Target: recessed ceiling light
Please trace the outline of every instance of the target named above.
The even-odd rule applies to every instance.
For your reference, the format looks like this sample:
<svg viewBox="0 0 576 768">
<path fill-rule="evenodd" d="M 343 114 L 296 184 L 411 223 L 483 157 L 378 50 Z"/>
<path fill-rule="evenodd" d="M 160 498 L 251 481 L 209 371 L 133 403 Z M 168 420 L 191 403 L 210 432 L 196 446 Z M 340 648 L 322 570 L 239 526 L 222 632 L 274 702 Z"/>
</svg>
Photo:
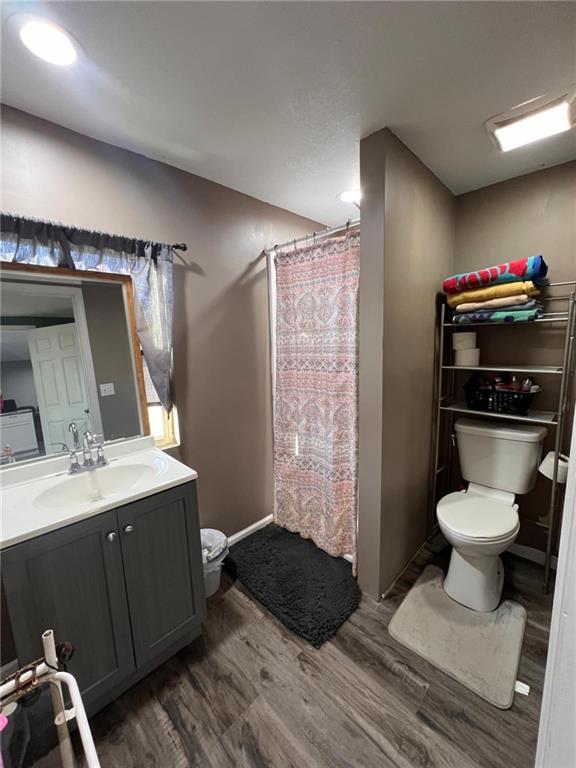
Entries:
<svg viewBox="0 0 576 768">
<path fill-rule="evenodd" d="M 52 22 L 38 18 L 27 17 L 19 31 L 19 36 L 23 44 L 34 54 L 44 60 L 60 66 L 69 66 L 75 62 L 78 54 L 75 45 L 67 32 Z"/>
<path fill-rule="evenodd" d="M 339 199 L 343 202 L 349 203 L 353 203 L 359 205 L 362 195 L 360 190 L 347 190 L 338 195 Z"/>
<path fill-rule="evenodd" d="M 506 152 L 534 142 L 566 131 L 573 127 L 570 112 L 570 105 L 566 99 L 562 99 L 546 106 L 510 120 L 494 123 L 493 133 L 501 150 Z"/>
</svg>

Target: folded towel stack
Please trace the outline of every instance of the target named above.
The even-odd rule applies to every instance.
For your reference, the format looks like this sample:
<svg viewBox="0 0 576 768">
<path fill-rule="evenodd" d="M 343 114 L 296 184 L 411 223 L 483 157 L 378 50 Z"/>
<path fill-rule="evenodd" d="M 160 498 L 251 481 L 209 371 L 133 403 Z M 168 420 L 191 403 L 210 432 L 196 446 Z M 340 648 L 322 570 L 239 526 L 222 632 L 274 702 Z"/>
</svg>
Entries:
<svg viewBox="0 0 576 768">
<path fill-rule="evenodd" d="M 473 272 L 455 275 L 444 280 L 443 289 L 447 296 L 448 306 L 454 310 L 453 322 L 457 324 L 478 323 L 526 322 L 537 319 L 543 312 L 542 306 L 535 298 L 539 293 L 538 287 L 546 284 L 547 266 L 542 256 L 533 256 Z"/>
</svg>

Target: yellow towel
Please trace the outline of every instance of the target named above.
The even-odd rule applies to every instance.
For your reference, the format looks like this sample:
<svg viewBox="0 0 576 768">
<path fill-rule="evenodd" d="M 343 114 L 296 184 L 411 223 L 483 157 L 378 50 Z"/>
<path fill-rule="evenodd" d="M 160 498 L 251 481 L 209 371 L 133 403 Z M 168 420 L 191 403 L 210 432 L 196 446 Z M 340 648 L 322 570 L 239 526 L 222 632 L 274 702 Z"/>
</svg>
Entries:
<svg viewBox="0 0 576 768">
<path fill-rule="evenodd" d="M 526 294 L 530 297 L 540 294 L 532 281 L 520 281 L 518 282 L 497 284 L 483 288 L 462 292 L 447 296 L 448 305 L 453 308 L 465 303 L 480 302 L 503 297 L 514 296 L 520 294 Z"/>
</svg>

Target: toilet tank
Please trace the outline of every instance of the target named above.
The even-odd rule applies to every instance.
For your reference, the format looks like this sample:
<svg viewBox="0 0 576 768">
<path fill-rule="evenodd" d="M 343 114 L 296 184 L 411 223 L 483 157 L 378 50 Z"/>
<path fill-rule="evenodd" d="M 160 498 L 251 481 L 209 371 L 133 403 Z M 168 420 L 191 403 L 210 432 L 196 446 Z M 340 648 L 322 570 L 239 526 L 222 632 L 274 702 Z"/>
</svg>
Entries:
<svg viewBox="0 0 576 768">
<path fill-rule="evenodd" d="M 455 425 L 460 463 L 462 475 L 466 481 L 517 494 L 526 494 L 534 485 L 542 452 L 542 443 L 547 433 L 547 428 L 533 425 L 498 424 L 470 419 L 459 419 Z"/>
</svg>

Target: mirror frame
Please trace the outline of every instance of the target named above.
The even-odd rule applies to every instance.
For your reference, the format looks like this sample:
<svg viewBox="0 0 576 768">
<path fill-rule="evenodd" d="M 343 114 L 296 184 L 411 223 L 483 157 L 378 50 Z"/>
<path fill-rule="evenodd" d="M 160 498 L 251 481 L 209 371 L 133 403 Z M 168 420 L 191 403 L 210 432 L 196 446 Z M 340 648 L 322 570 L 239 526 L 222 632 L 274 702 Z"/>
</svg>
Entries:
<svg viewBox="0 0 576 768">
<path fill-rule="evenodd" d="M 145 436 L 150 434 L 150 428 L 142 359 L 136 328 L 132 279 L 129 275 L 92 271 L 74 270 L 58 267 L 49 267 L 9 262 L 0 262 L 0 282 L 6 277 L 29 277 L 37 282 L 61 282 L 69 280 L 76 283 L 80 280 L 88 282 L 97 282 L 118 284 L 122 286 L 124 305 L 128 326 L 134 373 L 136 378 L 136 387 L 138 395 L 141 427 L 141 435 Z M 33 459 L 37 461 L 53 457 L 46 455 Z"/>
</svg>

